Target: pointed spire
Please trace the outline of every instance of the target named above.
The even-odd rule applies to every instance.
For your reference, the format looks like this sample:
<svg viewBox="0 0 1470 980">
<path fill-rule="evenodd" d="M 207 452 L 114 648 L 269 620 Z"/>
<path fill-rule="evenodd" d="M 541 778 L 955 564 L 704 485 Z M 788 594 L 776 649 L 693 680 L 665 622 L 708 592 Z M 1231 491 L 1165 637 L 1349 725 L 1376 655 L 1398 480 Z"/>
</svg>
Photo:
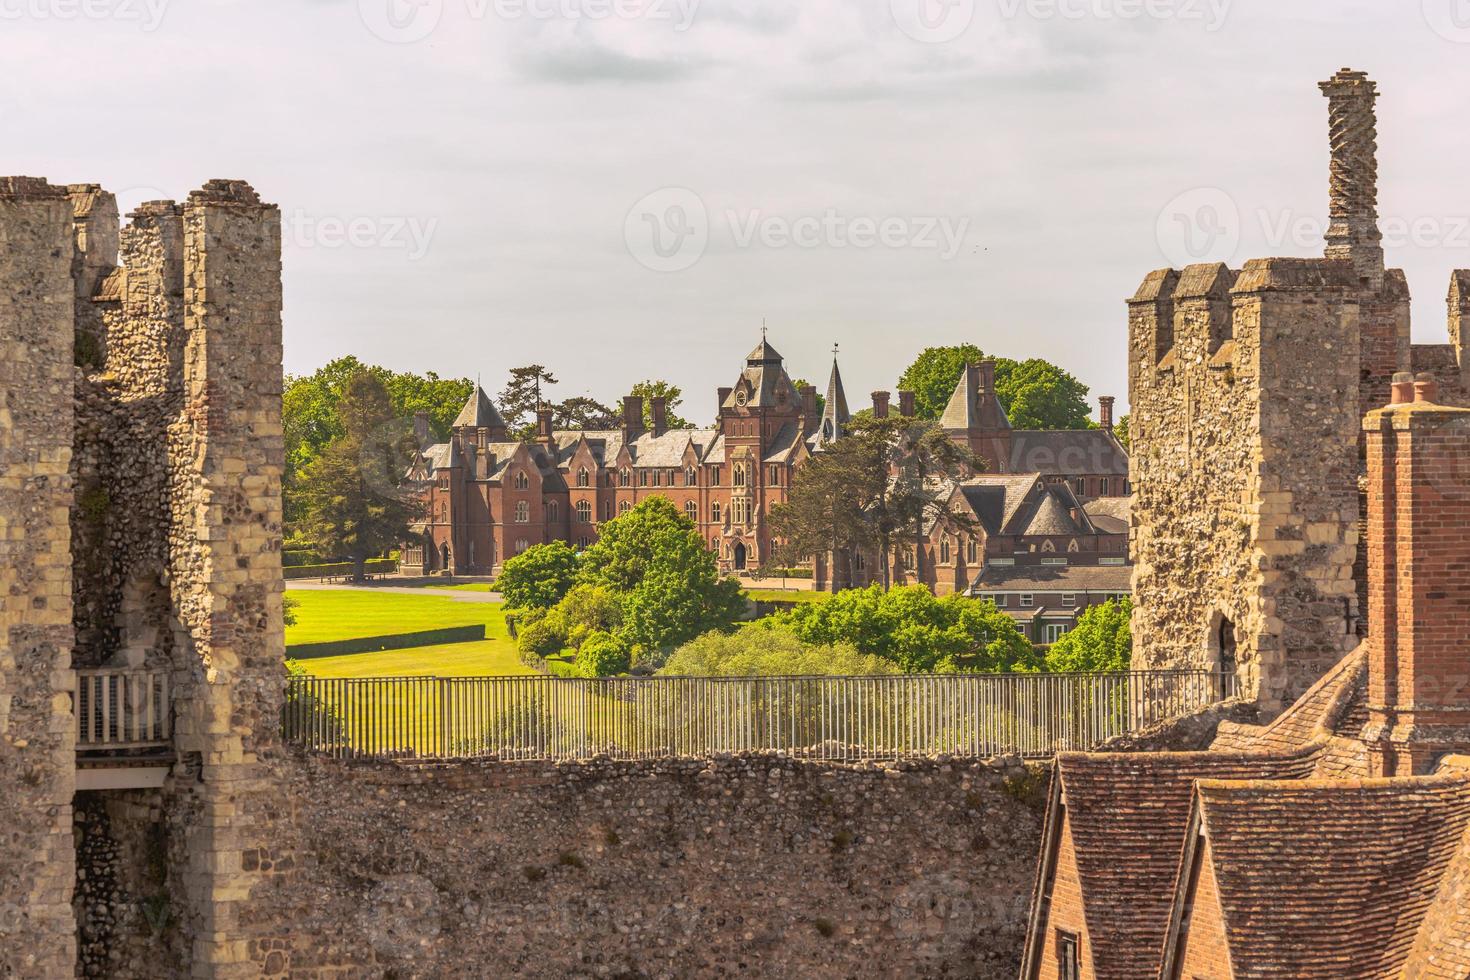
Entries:
<svg viewBox="0 0 1470 980">
<path fill-rule="evenodd" d="M 838 345 L 834 343 L 832 368 L 827 389 L 825 403 L 817 438 L 817 446 L 829 444 L 844 435 L 851 418 L 837 360 Z"/>
</svg>

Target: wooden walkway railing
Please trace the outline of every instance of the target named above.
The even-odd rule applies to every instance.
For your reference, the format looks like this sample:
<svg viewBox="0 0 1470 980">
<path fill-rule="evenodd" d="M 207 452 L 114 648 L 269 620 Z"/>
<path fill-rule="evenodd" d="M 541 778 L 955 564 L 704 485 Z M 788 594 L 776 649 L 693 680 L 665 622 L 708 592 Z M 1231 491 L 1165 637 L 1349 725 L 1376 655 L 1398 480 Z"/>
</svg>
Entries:
<svg viewBox="0 0 1470 980">
<path fill-rule="evenodd" d="M 171 714 L 169 706 L 168 672 L 121 668 L 77 669 L 77 684 L 74 703 L 78 724 L 77 751 L 163 747 L 171 743 Z"/>
<path fill-rule="evenodd" d="M 341 757 L 443 758 L 464 757 L 540 760 L 586 759 L 597 755 L 634 759 L 770 750 L 823 759 L 891 758 L 945 753 L 973 758 L 1009 754 L 1043 758 L 1059 751 L 1090 749 L 1106 739 L 1193 711 L 1235 695 L 1235 676 L 1203 670 L 1068 674 L 993 674 L 851 677 L 674 677 L 579 679 L 548 677 L 418 677 L 347 679 L 292 677 L 282 718 L 285 738 L 310 750 Z"/>
</svg>

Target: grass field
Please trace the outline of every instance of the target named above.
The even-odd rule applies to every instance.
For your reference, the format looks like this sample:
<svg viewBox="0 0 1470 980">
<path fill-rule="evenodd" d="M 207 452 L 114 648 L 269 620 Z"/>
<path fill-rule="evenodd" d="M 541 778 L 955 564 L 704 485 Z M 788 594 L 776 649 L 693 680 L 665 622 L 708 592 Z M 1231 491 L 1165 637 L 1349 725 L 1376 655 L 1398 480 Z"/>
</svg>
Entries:
<svg viewBox="0 0 1470 980">
<path fill-rule="evenodd" d="M 508 635 L 500 603 L 461 602 L 444 596 L 377 593 L 370 590 L 295 590 L 290 595 L 299 601 L 296 625 L 286 628 L 287 656 L 291 655 L 291 645 L 402 633 L 456 626 L 485 624 L 486 640 L 303 660 L 301 664 L 312 675 L 334 677 L 525 675 L 535 672 L 519 662 L 515 643 Z"/>
<path fill-rule="evenodd" d="M 808 590 L 752 589 L 745 589 L 744 594 L 753 601 L 806 603 L 820 601 L 828 597 L 828 593 Z"/>
</svg>

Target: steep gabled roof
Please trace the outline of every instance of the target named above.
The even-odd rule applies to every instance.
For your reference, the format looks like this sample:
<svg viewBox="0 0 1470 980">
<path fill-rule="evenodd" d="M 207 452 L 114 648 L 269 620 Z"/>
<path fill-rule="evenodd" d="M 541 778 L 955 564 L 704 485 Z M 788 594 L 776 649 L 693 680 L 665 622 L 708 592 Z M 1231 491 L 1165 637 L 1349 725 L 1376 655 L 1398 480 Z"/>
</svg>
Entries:
<svg viewBox="0 0 1470 980">
<path fill-rule="evenodd" d="M 1170 924 L 1178 871 L 1188 828 L 1197 779 L 1304 779 L 1312 774 L 1316 745 L 1291 754 L 1217 752 L 1095 754 L 1067 753 L 1058 756 L 1056 772 L 1074 852 L 1095 970 L 1098 977 L 1155 977 Z M 1057 845 L 1054 839 L 1043 844 L 1050 849 Z"/>
<path fill-rule="evenodd" d="M 1010 422 L 994 391 L 985 387 L 982 378 L 981 365 L 966 365 L 940 418 L 940 426 L 947 431 L 986 429 L 995 430 L 1011 429 Z M 1012 471 L 1019 469 L 1012 466 Z"/>
<path fill-rule="evenodd" d="M 1041 481 L 1041 474 L 1033 473 L 989 474 L 972 477 L 962 482 L 959 486 L 967 501 L 988 533 L 992 535 L 1014 533 L 1009 530 L 1022 507 Z"/>
<path fill-rule="evenodd" d="M 1199 822 L 1208 842 L 1235 976 L 1322 978 L 1400 977 L 1423 920 L 1470 825 L 1470 782 L 1460 775 L 1411 778 L 1291 781 L 1203 779 L 1198 786 Z"/>
<path fill-rule="evenodd" d="M 814 445 L 819 448 L 843 436 L 851 418 L 837 361 L 834 357 L 822 414 Z"/>
<path fill-rule="evenodd" d="M 1110 431 L 1103 429 L 1084 429 L 1080 430 L 1013 430 L 1011 437 L 1011 472 L 1041 472 L 1049 475 L 1076 476 L 1097 474 L 1127 476 L 1129 472 L 1128 454 Z"/>
<path fill-rule="evenodd" d="M 800 408 L 800 399 L 794 385 L 784 368 L 781 355 L 764 339 L 748 356 L 741 377 L 722 407 L 764 407 L 787 408 L 796 413 Z"/>
<path fill-rule="evenodd" d="M 480 386 L 477 385 L 453 423 L 453 427 L 490 428 L 504 427 L 504 421 L 489 398 Z"/>
</svg>

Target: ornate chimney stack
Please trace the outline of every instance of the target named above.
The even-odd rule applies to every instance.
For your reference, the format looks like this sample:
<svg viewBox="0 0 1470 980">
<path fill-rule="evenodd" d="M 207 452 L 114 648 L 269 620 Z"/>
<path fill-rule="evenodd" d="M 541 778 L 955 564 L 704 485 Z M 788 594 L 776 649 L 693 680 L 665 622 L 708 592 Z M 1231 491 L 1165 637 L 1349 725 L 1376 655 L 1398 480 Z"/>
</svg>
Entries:
<svg viewBox="0 0 1470 980">
<path fill-rule="evenodd" d="M 642 397 L 635 395 L 630 395 L 623 398 L 623 428 L 625 439 L 629 439 L 643 429 L 643 420 Z"/>
<path fill-rule="evenodd" d="M 915 414 L 915 391 L 900 390 L 898 393 L 899 399 L 899 414 L 904 417 L 913 417 Z"/>
<path fill-rule="evenodd" d="M 872 400 L 874 417 L 878 419 L 885 419 L 889 416 L 890 392 L 886 391 L 874 391 L 871 396 Z"/>
<path fill-rule="evenodd" d="M 1099 423 L 1102 428 L 1110 432 L 1114 430 L 1114 414 L 1115 396 L 1099 396 L 1099 408 L 1100 414 Z"/>
<path fill-rule="evenodd" d="M 1375 288 L 1382 282 L 1384 259 L 1377 219 L 1376 117 L 1375 113 L 1376 85 L 1365 73 L 1344 68 L 1319 86 L 1329 100 L 1330 156 L 1330 225 L 1326 234 L 1326 258 L 1351 260 L 1359 276 Z"/>
<path fill-rule="evenodd" d="M 652 425 L 652 430 L 655 435 L 661 435 L 667 428 L 667 400 L 665 396 L 652 396 L 650 400 L 650 410 Z"/>
<path fill-rule="evenodd" d="M 555 442 L 553 431 L 553 409 L 547 405 L 537 408 L 537 434 L 536 441 L 543 446 L 552 446 Z"/>
</svg>

